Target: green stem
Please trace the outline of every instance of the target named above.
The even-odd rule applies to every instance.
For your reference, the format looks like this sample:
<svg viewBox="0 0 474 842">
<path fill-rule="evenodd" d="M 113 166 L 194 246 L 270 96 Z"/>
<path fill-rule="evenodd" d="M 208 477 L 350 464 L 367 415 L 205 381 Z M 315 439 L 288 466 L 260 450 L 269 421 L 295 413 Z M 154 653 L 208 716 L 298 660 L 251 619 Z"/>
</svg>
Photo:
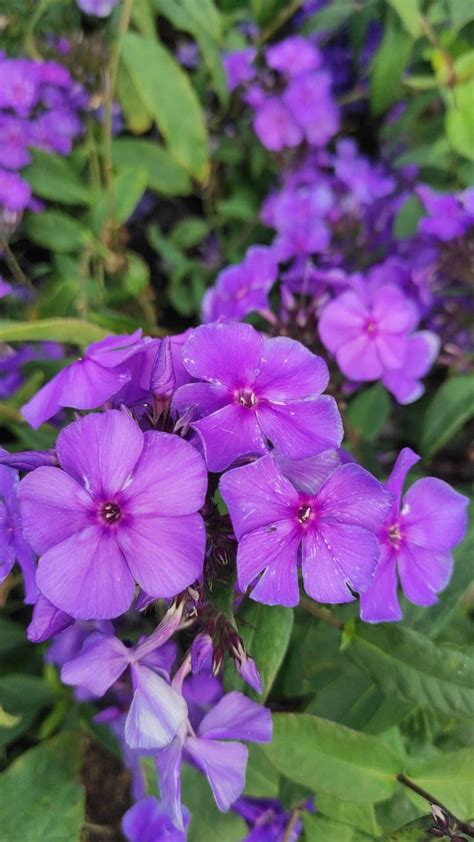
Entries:
<svg viewBox="0 0 474 842">
<path fill-rule="evenodd" d="M 451 817 L 454 821 L 458 829 L 467 835 L 471 838 L 474 838 L 474 825 L 460 820 L 449 811 L 449 809 L 438 800 L 425 790 L 420 787 L 405 775 L 402 773 L 397 776 L 398 782 L 405 786 L 427 801 L 432 805 L 436 805 L 438 807 L 445 813 L 447 817 Z"/>
<path fill-rule="evenodd" d="M 34 290 L 33 284 L 23 271 L 17 261 L 15 256 L 9 246 L 8 242 L 5 237 L 0 237 L 0 252 L 2 252 L 4 260 L 13 276 L 17 282 L 31 290 Z"/>
<path fill-rule="evenodd" d="M 292 0 L 275 18 L 268 26 L 267 28 L 262 31 L 259 41 L 260 45 L 264 43 L 276 33 L 298 10 L 302 5 L 304 0 Z"/>
<path fill-rule="evenodd" d="M 302 596 L 300 602 L 302 608 L 316 618 L 321 620 L 331 625 L 339 630 L 343 630 L 344 624 L 340 619 L 335 616 L 327 609 L 305 596 Z"/>
<path fill-rule="evenodd" d="M 35 59 L 41 59 L 42 57 L 36 48 L 33 35 L 37 24 L 46 11 L 48 7 L 52 4 L 53 0 L 40 0 L 25 30 L 24 43 L 24 48 L 28 55 Z"/>
</svg>

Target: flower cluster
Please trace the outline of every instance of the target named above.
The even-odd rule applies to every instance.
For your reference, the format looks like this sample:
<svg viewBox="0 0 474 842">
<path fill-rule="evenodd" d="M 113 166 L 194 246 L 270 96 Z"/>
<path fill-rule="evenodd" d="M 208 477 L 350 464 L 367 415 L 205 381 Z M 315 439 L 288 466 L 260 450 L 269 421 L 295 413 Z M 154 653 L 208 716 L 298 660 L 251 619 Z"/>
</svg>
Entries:
<svg viewBox="0 0 474 842">
<path fill-rule="evenodd" d="M 18 173 L 31 162 L 31 148 L 38 148 L 61 155 L 67 155 L 71 152 L 73 141 L 82 131 L 81 113 L 87 105 L 88 98 L 82 87 L 74 81 L 66 68 L 54 61 L 39 61 L 23 58 L 9 58 L 0 54 L 0 213 L 4 225 L 18 216 L 28 207 L 34 209 L 36 205 L 29 185 Z"/>
<path fill-rule="evenodd" d="M 83 412 L 61 430 L 53 450 L 0 455 L 0 540 L 3 580 L 17 560 L 23 571 L 27 602 L 35 604 L 27 636 L 34 642 L 54 639 L 47 657 L 60 667 L 63 682 L 74 687 L 78 700 L 105 699 L 96 721 L 109 724 L 120 743 L 133 778 L 134 806 L 124 815 L 123 832 L 131 842 L 168 837 L 184 840 L 189 817 L 181 796 L 182 763 L 191 764 L 206 777 L 219 810 L 234 809 L 249 824 L 275 833 L 286 827 L 288 819 L 278 802 L 254 802 L 243 797 L 248 742 L 271 741 L 271 711 L 237 691 L 224 692 L 221 677 L 225 657 L 231 658 L 244 681 L 258 693 L 262 691 L 262 679 L 235 626 L 213 601 L 212 586 L 228 568 L 237 570 L 236 605 L 245 597 L 267 605 L 296 606 L 300 598 L 300 581 L 310 599 L 333 604 L 360 601 L 361 617 L 369 623 L 401 618 L 397 594 L 397 569 L 405 596 L 417 605 L 431 605 L 452 574 L 451 550 L 464 536 L 466 499 L 439 479 L 419 479 L 400 501 L 405 474 L 418 457 L 408 449 L 403 450 L 385 486 L 341 449 L 343 427 L 336 400 L 327 393 L 329 372 L 325 361 L 291 337 L 267 337 L 248 324 L 220 320 L 162 340 L 133 335 L 109 337 L 88 347 L 83 358 L 63 369 L 23 407 L 23 415 L 34 427 L 72 408 Z M 413 323 L 394 291 L 392 305 L 400 331 L 380 345 L 384 359 Z M 160 802 L 145 793 L 141 756 L 153 756 L 159 780 Z M 155 629 L 143 634 L 144 611 L 155 602 L 163 616 Z"/>
</svg>

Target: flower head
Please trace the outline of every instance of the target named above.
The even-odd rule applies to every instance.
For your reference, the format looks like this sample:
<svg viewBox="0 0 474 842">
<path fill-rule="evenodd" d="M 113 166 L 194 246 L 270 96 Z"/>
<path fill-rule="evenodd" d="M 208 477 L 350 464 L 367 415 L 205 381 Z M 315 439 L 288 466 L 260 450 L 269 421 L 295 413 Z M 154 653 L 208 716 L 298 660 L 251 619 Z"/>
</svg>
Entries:
<svg viewBox="0 0 474 842">
<path fill-rule="evenodd" d="M 99 17 L 107 17 L 110 13 L 120 0 L 77 0 L 77 4 L 80 9 L 87 14 Z"/>
<path fill-rule="evenodd" d="M 361 593 L 368 589 L 379 558 L 379 543 L 374 533 L 383 522 L 391 503 L 391 496 L 367 471 L 355 464 L 346 464 L 328 474 L 326 465 L 310 492 L 306 475 L 298 485 L 287 478 L 273 456 L 267 456 L 249 465 L 229 471 L 220 480 L 220 491 L 228 507 L 238 542 L 237 567 L 239 588 L 244 591 L 251 585 L 251 598 L 264 604 L 293 606 L 299 603 L 298 568 L 301 563 L 305 592 L 315 600 L 330 603 L 350 602 L 354 599 L 354 592 Z"/>
<path fill-rule="evenodd" d="M 271 68 L 289 76 L 296 76 L 300 74 L 314 69 L 320 66 L 321 62 L 321 55 L 318 49 L 312 44 L 310 40 L 298 35 L 294 35 L 287 38 L 267 48 L 265 53 L 267 65 Z"/>
<path fill-rule="evenodd" d="M 203 460 L 193 447 L 176 436 L 153 431 L 143 433 L 127 413 L 109 410 L 101 414 L 90 415 L 66 427 L 58 437 L 56 449 L 61 468 L 39 467 L 22 480 L 19 492 L 25 534 L 40 557 L 37 576 L 40 590 L 57 607 L 76 618 L 103 619 L 117 616 L 128 609 L 133 599 L 136 580 L 147 594 L 156 597 L 172 597 L 201 576 L 204 554 L 205 532 L 202 518 L 197 512 L 204 502 L 208 477 Z"/>
<path fill-rule="evenodd" d="M 251 325 L 234 323 L 214 323 L 196 328 L 183 346 L 182 359 L 187 371 L 198 381 L 179 388 L 174 397 L 174 408 L 181 413 L 194 407 L 196 420 L 191 425 L 201 439 L 209 469 L 220 472 L 240 457 L 265 454 L 269 441 L 277 451 L 292 458 L 303 458 L 339 445 L 342 437 L 342 424 L 334 398 L 321 394 L 328 384 L 328 371 L 325 362 L 296 341 L 282 337 L 265 340 Z"/>
<path fill-rule="evenodd" d="M 245 49 L 224 53 L 223 58 L 223 63 L 227 76 L 227 80 L 229 91 L 233 91 L 243 83 L 251 81 L 254 77 L 256 72 L 253 63 L 256 56 L 256 50 L 250 47 Z"/>
<path fill-rule="evenodd" d="M 214 287 L 208 291 L 204 297 L 202 305 L 203 322 L 210 322 L 222 318 L 233 320 L 241 319 L 253 311 L 264 310 L 268 307 L 268 294 L 277 277 L 277 265 L 275 257 L 271 249 L 264 246 L 254 246 L 247 251 L 244 261 L 240 264 L 228 267 L 219 273 Z"/>
<path fill-rule="evenodd" d="M 122 821 L 122 830 L 127 842 L 186 842 L 186 832 L 190 819 L 189 811 L 183 806 L 183 830 L 176 828 L 171 819 L 158 800 L 153 796 L 146 796 L 134 804 L 124 815 Z"/>
<path fill-rule="evenodd" d="M 454 490 L 445 482 L 437 478 L 427 477 L 416 481 L 401 500 L 403 485 L 407 472 L 421 458 L 409 448 L 404 448 L 399 454 L 391 474 L 385 485 L 395 498 L 391 509 L 378 534 L 381 545 L 381 556 L 373 581 L 367 592 L 361 595 L 361 618 L 367 622 L 377 622 L 401 620 L 402 614 L 397 595 L 397 570 L 403 591 L 408 599 L 416 605 L 431 605 L 437 602 L 437 593 L 447 585 L 451 575 L 453 563 L 451 551 L 463 539 L 467 522 L 466 508 L 468 499 Z"/>
</svg>

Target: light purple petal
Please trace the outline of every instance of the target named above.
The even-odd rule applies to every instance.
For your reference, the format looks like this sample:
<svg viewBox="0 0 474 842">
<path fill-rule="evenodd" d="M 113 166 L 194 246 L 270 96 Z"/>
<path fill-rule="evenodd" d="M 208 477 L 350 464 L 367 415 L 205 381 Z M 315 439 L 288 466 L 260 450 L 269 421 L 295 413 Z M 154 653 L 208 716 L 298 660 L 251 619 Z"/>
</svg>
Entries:
<svg viewBox="0 0 474 842">
<path fill-rule="evenodd" d="M 206 776 L 211 787 L 218 808 L 224 812 L 230 809 L 231 805 L 241 794 L 245 785 L 245 772 L 248 755 L 247 748 L 239 743 L 221 743 L 221 742 L 188 737 L 185 748 L 196 764 Z"/>
<path fill-rule="evenodd" d="M 176 436 L 167 433 L 150 431 L 144 434 L 144 447 L 131 480 L 122 496 L 128 512 L 135 517 L 146 515 L 180 516 L 195 513 L 204 503 L 207 487 L 207 471 L 203 459 L 193 446 Z"/>
<path fill-rule="evenodd" d="M 182 762 L 183 742 L 179 736 L 176 736 L 169 745 L 157 753 L 156 758 L 156 763 L 159 779 L 160 796 L 164 807 L 172 819 L 175 825 L 179 828 L 183 828 L 183 820 L 181 800 L 181 768 Z"/>
<path fill-rule="evenodd" d="M 341 445 L 343 434 L 342 422 L 334 397 L 323 395 L 315 400 L 282 405 L 272 403 L 257 405 L 256 414 L 263 431 L 278 452 L 292 459 L 301 459 Z"/>
<path fill-rule="evenodd" d="M 90 496 L 78 482 L 60 469 L 51 467 L 40 467 L 29 474 L 20 482 L 18 493 L 24 534 L 26 539 L 36 552 L 42 553 L 89 525 L 89 510 L 92 502 Z"/>
<path fill-rule="evenodd" d="M 421 457 L 410 448 L 406 447 L 401 450 L 397 458 L 390 475 L 385 484 L 385 488 L 394 495 L 394 504 L 397 512 L 398 511 L 404 483 L 407 475 L 413 465 L 420 461 Z"/>
<path fill-rule="evenodd" d="M 326 305 L 321 314 L 318 327 L 320 338 L 326 348 L 334 354 L 341 346 L 358 338 L 362 333 L 364 324 L 369 316 L 368 309 L 355 292 L 349 291 L 339 296 L 333 301 Z"/>
<path fill-rule="evenodd" d="M 271 455 L 259 459 L 253 463 L 227 472 L 220 479 L 219 488 L 230 514 L 235 534 L 238 540 L 246 533 L 275 522 L 290 517 L 291 513 L 298 502 L 298 495 L 290 482 L 283 477 Z"/>
<path fill-rule="evenodd" d="M 392 334 L 388 333 L 382 333 L 373 340 L 375 345 L 378 357 L 384 369 L 397 370 L 403 366 L 407 357 L 408 347 L 408 337 L 404 334 Z"/>
<path fill-rule="evenodd" d="M 117 539 L 129 566 L 136 580 L 146 593 L 156 597 L 172 597 L 190 585 L 202 575 L 206 534 L 203 521 L 199 514 L 178 517 L 146 517 L 136 518 L 130 526 L 124 525 L 117 533 Z"/>
<path fill-rule="evenodd" d="M 92 359 L 103 367 L 109 368 L 113 368 L 123 363 L 144 346 L 141 342 L 142 331 L 139 327 L 133 334 L 115 335 L 110 336 L 89 345 L 86 350 L 85 357 Z"/>
<path fill-rule="evenodd" d="M 128 842 L 166 842 L 186 842 L 186 835 L 184 830 L 179 829 L 173 824 L 172 819 L 167 813 L 162 803 L 158 802 L 154 796 L 147 796 L 138 801 L 124 814 L 121 825 L 122 831 Z"/>
<path fill-rule="evenodd" d="M 397 621 L 402 619 L 402 612 L 399 604 L 397 592 L 397 573 L 396 556 L 392 548 L 382 545 L 380 561 L 369 589 L 360 595 L 361 619 L 366 622 L 375 623 Z"/>
<path fill-rule="evenodd" d="M 54 605 L 77 619 L 109 619 L 120 615 L 129 608 L 134 596 L 134 581 L 123 556 L 114 538 L 106 530 L 90 527 L 85 530 L 75 534 L 49 549 L 40 559 L 37 574 L 37 581 L 39 588 Z"/>
<path fill-rule="evenodd" d="M 313 399 L 320 395 L 326 388 L 329 380 L 329 374 L 327 366 L 323 359 L 315 355 L 299 342 L 286 337 L 278 337 L 264 342 L 260 371 L 256 379 L 255 388 L 258 395 L 274 403 L 283 403 L 308 399 Z"/>
<path fill-rule="evenodd" d="M 34 604 L 38 596 L 38 589 L 36 583 L 36 555 L 26 542 L 21 532 L 18 530 L 14 536 L 13 545 L 16 560 L 21 569 L 23 582 L 23 586 L 25 591 L 25 604 Z"/>
<path fill-rule="evenodd" d="M 232 399 L 232 392 L 225 386 L 214 384 L 201 382 L 187 384 L 179 388 L 174 395 L 172 403 L 172 410 L 181 415 L 189 409 L 194 407 L 195 411 L 192 416 L 194 418 L 200 417 L 214 412 L 229 404 Z"/>
<path fill-rule="evenodd" d="M 375 291 L 372 302 L 372 314 L 382 332 L 398 334 L 411 332 L 416 326 L 419 320 L 419 314 L 415 303 L 410 299 L 397 287 L 391 284 L 385 284 Z"/>
<path fill-rule="evenodd" d="M 189 337 L 183 347 L 182 358 L 186 369 L 193 377 L 213 383 L 223 384 L 233 389 L 246 386 L 253 382 L 260 365 L 263 347 L 263 338 L 251 325 L 240 323 L 219 322 L 198 327 Z"/>
<path fill-rule="evenodd" d="M 61 671 L 61 679 L 65 684 L 84 687 L 96 696 L 101 697 L 115 683 L 129 665 L 129 651 L 121 641 L 112 635 L 106 635 L 99 632 L 95 632 L 88 636 L 78 657 L 66 662 Z"/>
<path fill-rule="evenodd" d="M 364 333 L 339 347 L 336 353 L 337 362 L 342 372 L 348 377 L 356 381 L 369 381 L 379 379 L 382 375 L 383 371 L 383 367 L 378 354 L 375 342 L 368 333 Z"/>
<path fill-rule="evenodd" d="M 343 522 L 355 524 L 374 532 L 381 526 L 391 506 L 392 496 L 369 472 L 357 465 L 350 463 L 342 466 L 332 473 L 320 489 L 316 497 L 318 508 L 323 518 L 328 518 Z"/>
<path fill-rule="evenodd" d="M 298 460 L 293 460 L 279 454 L 274 454 L 274 458 L 282 472 L 298 490 L 314 495 L 321 486 L 336 469 L 341 466 L 341 458 L 337 449 L 331 449 L 311 457 Z"/>
<path fill-rule="evenodd" d="M 74 619 L 69 615 L 58 609 L 41 593 L 34 607 L 32 619 L 27 629 L 27 636 L 30 641 L 36 643 L 44 642 L 54 635 L 58 634 L 73 625 Z"/>
<path fill-rule="evenodd" d="M 125 739 L 131 749 L 154 750 L 163 748 L 171 742 L 187 716 L 187 707 L 183 697 L 179 694 L 163 679 L 146 666 L 139 664 L 133 664 L 132 672 L 136 685 L 125 725 Z"/>
<path fill-rule="evenodd" d="M 91 414 L 69 425 L 59 433 L 56 447 L 61 466 L 88 490 L 105 498 L 118 492 L 128 485 L 134 468 L 142 451 L 144 439 L 143 434 L 137 425 L 127 413 L 116 410 L 109 410 L 100 414 Z"/>
<path fill-rule="evenodd" d="M 303 540 L 302 557 L 303 580 L 306 592 L 315 599 L 321 602 L 344 602 L 352 600 L 347 585 L 359 593 L 368 589 L 379 558 L 380 548 L 375 536 L 363 528 L 338 522 L 325 522 L 318 525 L 316 534 L 310 534 Z"/>
<path fill-rule="evenodd" d="M 423 549 L 414 545 L 402 544 L 398 554 L 398 570 L 403 591 L 409 600 L 418 605 L 431 605 L 437 602 L 437 593 L 445 588 L 451 576 L 453 565 L 452 555 L 447 551 L 441 552 L 430 549 Z"/>
<path fill-rule="evenodd" d="M 301 554 L 302 558 L 302 568 L 304 588 L 307 594 L 317 601 L 325 603 L 343 603 L 353 601 L 354 597 L 345 585 L 345 576 L 337 566 L 331 553 L 319 532 L 311 530 L 303 538 Z"/>
<path fill-rule="evenodd" d="M 467 526 L 467 511 L 468 499 L 454 490 L 445 482 L 436 478 L 428 477 L 416 481 L 410 488 L 404 498 L 401 513 L 402 532 L 409 543 L 432 550 L 441 551 L 448 550 L 460 543 L 465 533 Z"/>
<path fill-rule="evenodd" d="M 258 456 L 266 452 L 265 439 L 259 426 L 254 408 L 243 406 L 236 402 L 192 424 L 192 428 L 198 433 L 202 442 L 209 471 L 219 472 L 231 465 L 237 458 L 252 455 Z"/>
<path fill-rule="evenodd" d="M 240 693 L 241 692 L 233 691 L 228 693 L 205 715 L 198 728 L 198 735 L 207 739 L 220 740 L 224 739 L 237 740 L 245 740 L 262 743 L 270 742 L 272 737 L 272 726 L 271 711 Z"/>
<path fill-rule="evenodd" d="M 239 543 L 237 557 L 237 564 L 239 588 L 244 592 L 261 571 L 265 570 L 251 593 L 251 598 L 263 604 L 293 606 L 299 603 L 299 595 L 297 565 L 297 554 L 300 538 L 291 520 L 284 520 L 246 534 Z"/>
</svg>

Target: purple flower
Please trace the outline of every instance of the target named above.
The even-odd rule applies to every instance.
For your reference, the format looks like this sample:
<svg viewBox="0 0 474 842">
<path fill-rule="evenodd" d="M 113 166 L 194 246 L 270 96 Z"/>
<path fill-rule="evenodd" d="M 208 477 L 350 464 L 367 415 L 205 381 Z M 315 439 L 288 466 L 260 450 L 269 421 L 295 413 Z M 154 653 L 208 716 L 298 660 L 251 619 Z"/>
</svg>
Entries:
<svg viewBox="0 0 474 842">
<path fill-rule="evenodd" d="M 125 387 L 132 381 L 142 387 L 142 394 L 149 389 L 152 367 L 158 346 L 157 341 L 141 339 L 141 330 L 137 330 L 134 334 L 108 337 L 87 347 L 83 357 L 60 372 L 49 382 L 26 404 L 22 408 L 22 414 L 31 426 L 37 429 L 42 423 L 55 415 L 64 407 L 69 407 L 82 410 L 95 409 L 113 398 L 121 398 Z"/>
<path fill-rule="evenodd" d="M 18 213 L 22 213 L 28 205 L 31 199 L 31 190 L 27 182 L 22 179 L 17 173 L 8 171 L 0 168 L 0 212 L 4 208 L 7 212 Z"/>
<path fill-rule="evenodd" d="M 86 689 L 97 698 L 103 696 L 130 666 L 133 689 L 133 697 L 125 722 L 125 739 L 130 749 L 147 751 L 161 749 L 170 743 L 187 717 L 187 707 L 182 695 L 169 685 L 168 657 L 160 658 L 160 649 L 179 627 L 182 614 L 182 604 L 180 608 L 171 608 L 153 634 L 148 638 L 142 639 L 135 647 L 129 648 L 111 633 L 94 632 L 86 638 L 81 653 L 63 666 L 61 676 L 64 683 Z"/>
<path fill-rule="evenodd" d="M 411 403 L 418 399 L 425 391 L 420 379 L 428 373 L 438 355 L 441 343 L 439 337 L 431 331 L 418 331 L 408 338 L 406 354 L 403 365 L 399 368 L 386 371 L 382 378 L 383 384 L 394 396 L 399 404 L 403 405 Z"/>
<path fill-rule="evenodd" d="M 210 710 L 207 706 L 208 700 L 206 696 L 201 701 L 206 704 L 207 712 L 195 705 L 192 720 L 183 725 L 170 745 L 158 753 L 156 759 L 162 800 L 165 808 L 178 828 L 184 827 L 181 812 L 181 766 L 184 759 L 197 767 L 207 778 L 219 810 L 226 812 L 243 791 L 245 783 L 245 772 L 248 754 L 247 748 L 238 741 L 243 740 L 265 743 L 271 741 L 272 724 L 270 711 L 236 691 L 223 695 Z M 213 691 L 211 699 L 215 700 L 213 679 L 205 679 L 203 686 L 206 693 L 206 683 L 210 683 Z M 180 685 L 182 678 L 178 673 L 172 685 Z M 182 692 L 187 697 L 186 681 Z"/>
<path fill-rule="evenodd" d="M 0 60 L 0 108 L 11 109 L 21 115 L 28 115 L 33 106 L 38 102 L 39 94 L 40 76 L 38 72 L 38 64 L 27 59 L 7 59 Z"/>
<path fill-rule="evenodd" d="M 436 239 L 446 242 L 463 235 L 470 226 L 474 225 L 474 214 L 467 209 L 454 195 L 437 193 L 426 185 L 419 185 L 415 191 L 421 200 L 429 216 L 421 219 L 418 225 L 418 232 L 433 235 Z"/>
<path fill-rule="evenodd" d="M 358 154 L 357 144 L 351 139 L 343 138 L 336 144 L 336 154 L 333 160 L 336 177 L 351 191 L 351 197 L 355 198 L 362 205 L 370 204 L 376 199 L 385 197 L 393 192 L 396 186 L 394 178 L 388 175 L 379 167 L 372 165 L 369 160 Z"/>
<path fill-rule="evenodd" d="M 19 492 L 25 537 L 40 556 L 37 578 L 40 590 L 58 608 L 79 619 L 103 619 L 115 617 L 127 610 L 133 599 L 136 580 L 147 594 L 156 597 L 172 597 L 190 585 L 202 572 L 205 537 L 204 523 L 198 512 L 204 501 L 207 483 L 206 469 L 201 457 L 191 445 L 174 435 L 151 431 L 143 433 L 128 414 L 110 409 L 102 414 L 93 414 L 71 424 L 59 434 L 55 447 L 61 468 L 39 467 L 21 481 Z"/>
<path fill-rule="evenodd" d="M 382 378 L 386 372 L 390 372 L 403 366 L 407 357 L 409 335 L 418 322 L 419 316 L 417 309 L 412 300 L 406 297 L 400 289 L 389 283 L 378 288 L 373 292 L 352 290 L 343 293 L 332 301 L 323 309 L 319 322 L 319 332 L 321 340 L 326 348 L 335 355 L 339 367 L 346 376 L 355 381 L 368 381 Z"/>
<path fill-rule="evenodd" d="M 254 130 L 262 144 L 271 151 L 280 151 L 285 148 L 292 148 L 299 145 L 303 139 L 303 132 L 290 111 L 277 96 L 266 98 L 256 111 L 253 123 Z"/>
<path fill-rule="evenodd" d="M 289 842 L 295 842 L 299 839 L 302 828 L 302 821 L 298 820 L 292 829 L 289 836 L 284 836 L 292 815 L 285 810 L 277 799 L 265 798 L 250 798 L 243 795 L 232 805 L 232 809 L 245 820 L 250 830 L 250 832 L 242 842 L 282 842 L 284 838 Z M 306 808 L 313 810 L 311 802 Z"/>
<path fill-rule="evenodd" d="M 34 643 L 38 643 L 43 642 L 73 626 L 75 621 L 70 615 L 58 609 L 45 597 L 40 593 L 34 606 L 32 619 L 27 629 L 27 636 L 30 641 Z"/>
<path fill-rule="evenodd" d="M 321 63 L 321 55 L 318 49 L 307 39 L 302 36 L 296 35 L 287 38 L 267 48 L 266 53 L 266 61 L 269 67 L 289 76 L 296 76 L 319 67 Z"/>
<path fill-rule="evenodd" d="M 368 589 L 379 558 L 379 543 L 374 533 L 381 526 L 390 506 L 391 496 L 366 470 L 354 464 L 347 464 L 334 470 L 312 493 L 300 490 L 286 477 L 272 456 L 267 456 L 249 465 L 229 471 L 220 479 L 220 491 L 227 505 L 238 542 L 237 567 L 239 588 L 244 592 L 252 584 L 251 598 L 264 604 L 294 606 L 299 602 L 298 567 L 301 562 L 304 587 L 308 595 L 320 602 L 336 603 L 353 601 L 353 592 L 362 593 Z"/>
<path fill-rule="evenodd" d="M 25 593 L 25 602 L 30 605 L 36 601 L 38 593 L 35 580 L 36 571 L 35 566 L 35 555 L 25 539 L 23 534 L 18 497 L 19 481 L 18 472 L 8 467 L 0 465 L 0 584 L 7 578 L 16 560 L 22 570 Z M 0 455 L 7 453 L 0 447 Z"/>
<path fill-rule="evenodd" d="M 431 477 L 423 478 L 414 482 L 401 501 L 404 480 L 409 470 L 421 458 L 409 448 L 404 448 L 399 454 L 391 474 L 385 485 L 395 498 L 390 511 L 378 534 L 381 546 L 380 561 L 370 588 L 361 597 L 361 618 L 367 622 L 397 621 L 403 618 L 397 595 L 397 570 L 404 594 L 413 604 L 427 606 L 437 602 L 437 593 L 445 588 L 450 578 L 453 564 L 451 551 L 463 538 L 467 524 L 466 510 L 468 499 L 454 490 L 444 481 Z"/>
<path fill-rule="evenodd" d="M 189 811 L 183 806 L 183 820 L 184 830 L 177 829 L 168 815 L 156 798 L 148 796 L 143 798 L 126 811 L 122 820 L 122 830 L 127 842 L 186 842 L 186 832 L 190 819 Z"/>
<path fill-rule="evenodd" d="M 330 243 L 330 231 L 324 219 L 333 203 L 333 197 L 331 191 L 324 185 L 313 188 L 302 187 L 296 190 L 289 190 L 282 192 L 273 208 L 273 223 L 278 232 L 272 246 L 278 260 L 285 261 L 292 257 L 303 256 L 326 251 Z"/>
<path fill-rule="evenodd" d="M 283 337 L 265 340 L 251 325 L 235 323 L 215 323 L 198 327 L 190 336 L 183 347 L 182 360 L 190 375 L 200 381 L 183 386 L 175 394 L 173 405 L 180 414 L 194 407 L 196 419 L 190 426 L 199 434 L 210 471 L 221 471 L 240 457 L 266 454 L 269 441 L 279 452 L 292 458 L 302 458 L 338 446 L 342 437 L 342 424 L 336 403 L 332 397 L 321 394 L 328 384 L 328 371 L 325 362 L 296 341 Z"/>
<path fill-rule="evenodd" d="M 233 91 L 243 83 L 251 81 L 254 77 L 256 72 L 253 66 L 253 62 L 256 56 L 256 50 L 250 47 L 245 49 L 224 53 L 222 58 L 227 77 L 229 91 Z"/>
<path fill-rule="evenodd" d="M 202 317 L 204 322 L 210 322 L 222 318 L 233 320 L 240 320 L 253 311 L 266 310 L 268 306 L 268 293 L 276 280 L 278 271 L 276 259 L 271 249 L 264 246 L 254 246 L 249 248 L 242 263 L 228 267 L 218 274 L 215 286 L 205 294 L 202 304 Z"/>
<path fill-rule="evenodd" d="M 76 0 L 78 7 L 87 14 L 99 17 L 107 17 L 110 13 L 120 0 Z"/>
<path fill-rule="evenodd" d="M 307 141 L 313 146 L 323 147 L 339 130 L 340 119 L 338 107 L 333 100 L 330 93 L 331 79 L 328 73 L 322 72 L 309 72 L 292 79 L 283 96 L 283 102 L 302 131 Z"/>
<path fill-rule="evenodd" d="M 28 150 L 27 124 L 25 120 L 12 116 L 0 114 L 0 166 L 7 169 L 16 170 L 21 168 L 29 164 L 31 159 Z"/>
</svg>

